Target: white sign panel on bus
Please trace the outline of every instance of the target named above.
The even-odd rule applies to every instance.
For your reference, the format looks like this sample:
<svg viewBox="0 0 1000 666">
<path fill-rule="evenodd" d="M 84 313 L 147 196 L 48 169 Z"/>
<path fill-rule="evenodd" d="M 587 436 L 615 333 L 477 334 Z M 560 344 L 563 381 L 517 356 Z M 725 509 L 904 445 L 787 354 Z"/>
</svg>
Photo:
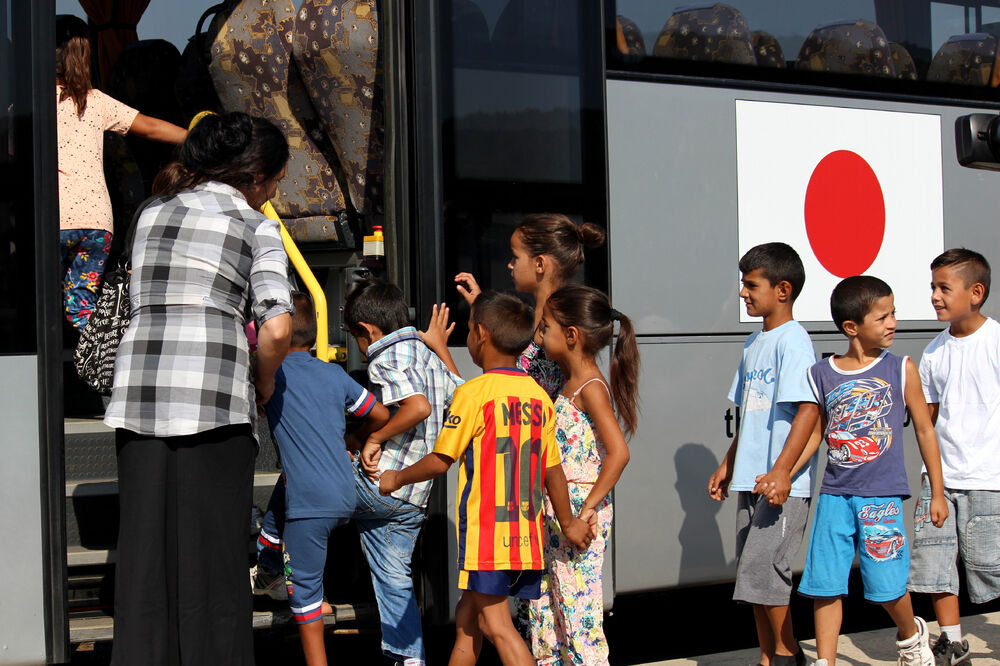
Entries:
<svg viewBox="0 0 1000 666">
<path fill-rule="evenodd" d="M 755 245 L 775 241 L 786 242 L 798 251 L 805 267 L 806 283 L 794 306 L 795 317 L 802 321 L 830 321 L 829 297 L 834 286 L 843 278 L 861 273 L 883 278 L 892 288 L 899 320 L 936 320 L 929 296 L 930 261 L 943 251 L 943 212 L 940 116 L 935 115 L 835 107 L 736 100 L 739 256 Z M 740 322 L 755 321 L 741 309 Z"/>
</svg>

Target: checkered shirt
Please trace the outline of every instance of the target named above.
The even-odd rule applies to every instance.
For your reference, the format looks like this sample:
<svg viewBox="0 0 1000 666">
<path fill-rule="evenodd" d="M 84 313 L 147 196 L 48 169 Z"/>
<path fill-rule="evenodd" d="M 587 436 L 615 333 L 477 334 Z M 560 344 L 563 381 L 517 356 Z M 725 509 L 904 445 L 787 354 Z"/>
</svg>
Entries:
<svg viewBox="0 0 1000 666">
<path fill-rule="evenodd" d="M 240 191 L 218 182 L 209 182 L 148 206 L 138 220 L 132 251 L 131 320 L 116 357 L 112 397 L 104 418 L 107 425 L 157 437 L 188 435 L 232 424 L 250 423 L 255 409 L 245 326 L 248 312 L 260 325 L 271 317 L 292 311 L 287 274 L 287 260 L 277 223 L 251 208 Z"/>
<path fill-rule="evenodd" d="M 412 429 L 394 437 L 385 442 L 379 465 L 380 471 L 402 469 L 418 461 L 432 450 L 443 423 L 445 412 L 450 404 L 455 388 L 464 381 L 449 371 L 443 363 L 421 340 L 415 328 L 405 327 L 389 334 L 372 344 L 368 350 L 368 375 L 384 405 L 391 406 L 412 395 L 423 394 L 431 405 L 431 415 Z M 393 497 L 421 507 L 426 507 L 433 481 L 427 481 L 406 486 L 392 493 Z"/>
</svg>

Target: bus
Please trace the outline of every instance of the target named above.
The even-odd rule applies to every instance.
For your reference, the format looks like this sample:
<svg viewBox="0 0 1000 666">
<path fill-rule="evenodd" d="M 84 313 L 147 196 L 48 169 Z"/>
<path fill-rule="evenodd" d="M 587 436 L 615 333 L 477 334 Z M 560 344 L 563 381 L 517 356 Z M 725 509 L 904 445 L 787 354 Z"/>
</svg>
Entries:
<svg viewBox="0 0 1000 666">
<path fill-rule="evenodd" d="M 998 135 L 1000 0 L 861 0 L 783 3 L 749 0 L 683 5 L 653 0 L 433 0 L 417 5 L 399 0 L 160 1 L 141 12 L 117 2 L 74 3 L 0 0 L 2 131 L 0 374 L 4 433 L 0 440 L 6 594 L 0 608 L 0 663 L 65 663 L 75 642 L 109 637 L 117 505 L 113 440 L 73 377 L 59 302 L 53 38 L 58 14 L 75 13 L 91 33 L 99 86 L 147 114 L 186 123 L 200 107 L 273 113 L 292 143 L 296 164 L 273 204 L 326 294 L 331 315 L 327 332 L 337 360 L 358 371 L 364 362 L 337 320 L 338 306 L 349 283 L 377 271 L 402 286 L 420 326 L 439 301 L 462 313 L 452 276 L 471 271 L 485 287 L 510 288 L 508 238 L 518 219 L 531 212 L 557 212 L 607 228 L 608 243 L 589 253 L 577 279 L 610 293 L 617 309 L 634 319 L 641 350 L 641 415 L 629 466 L 615 491 L 615 525 L 604 577 L 607 607 L 630 594 L 730 582 L 734 575 L 733 507 L 708 499 L 706 485 L 733 437 L 740 416 L 726 397 L 745 337 L 760 324 L 747 317 L 738 296 L 738 257 L 754 244 L 781 239 L 799 250 L 808 279 L 795 307 L 820 357 L 843 349 L 828 313 L 829 289 L 846 274 L 873 273 L 893 286 L 900 321 L 894 352 L 917 357 L 940 328 L 929 302 L 929 261 L 944 248 L 966 245 L 995 259 L 1000 229 L 992 220 L 1000 203 Z M 455 600 L 452 476 L 438 482 L 415 561 L 425 618 L 447 623 Z M 170 156 L 142 143 L 108 141 L 106 170 L 119 226 L 148 191 L 151 174 Z M 262 509 L 279 470 L 272 450 L 262 445 L 254 501 Z M 384 229 L 385 257 L 371 265 L 362 248 L 376 225 Z M 346 618 L 372 600 L 362 586 L 337 601 Z M 453 349 L 464 373 L 475 369 L 457 344 L 465 338 L 461 313 Z M 909 455 L 911 487 L 918 483 L 917 456 Z M 331 76 L 330 62 L 350 73 L 351 82 Z M 166 35 L 179 21 L 182 38 Z"/>
</svg>

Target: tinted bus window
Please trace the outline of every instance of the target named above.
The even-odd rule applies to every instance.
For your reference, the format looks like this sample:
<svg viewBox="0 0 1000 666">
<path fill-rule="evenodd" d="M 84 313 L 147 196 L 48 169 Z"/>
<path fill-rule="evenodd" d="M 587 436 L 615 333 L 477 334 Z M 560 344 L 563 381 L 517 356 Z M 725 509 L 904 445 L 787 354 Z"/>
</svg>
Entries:
<svg viewBox="0 0 1000 666">
<path fill-rule="evenodd" d="M 600 10 L 595 6 L 551 0 L 453 0 L 445 2 L 439 33 L 443 67 L 442 134 L 442 173 L 446 293 L 455 294 L 449 279 L 459 271 L 473 271 L 483 286 L 510 289 L 508 240 L 512 230 L 523 214 L 556 211 L 576 219 L 606 226 L 603 119 L 601 90 L 603 83 L 600 54 L 591 48 L 600 41 Z M 606 263 L 601 250 L 588 257 L 588 283 L 607 288 Z"/>
<path fill-rule="evenodd" d="M 618 0 L 610 24 L 609 67 L 646 72 L 680 73 L 961 98 L 996 99 L 1000 73 L 997 62 L 1000 33 L 1000 0 L 917 2 L 910 0 L 846 0 L 836 3 L 813 0 L 791 3 L 776 3 L 765 0 L 732 0 L 729 4 L 709 3 L 674 6 L 655 0 Z"/>
<path fill-rule="evenodd" d="M 11 28 L 17 19 L 16 12 L 26 13 L 29 4 L 0 0 L 0 67 L 3 71 L 0 81 L 0 210 L 0 353 L 7 354 L 33 353 L 36 349 L 36 301 L 33 185 L 30 42 L 28 33 Z M 19 23 L 25 22 L 22 16 Z"/>
</svg>

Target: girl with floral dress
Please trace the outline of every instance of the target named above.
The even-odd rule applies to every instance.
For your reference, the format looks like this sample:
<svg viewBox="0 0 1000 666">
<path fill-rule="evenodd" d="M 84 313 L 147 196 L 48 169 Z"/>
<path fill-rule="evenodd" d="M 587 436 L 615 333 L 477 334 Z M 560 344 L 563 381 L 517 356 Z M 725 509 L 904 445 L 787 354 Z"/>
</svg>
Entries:
<svg viewBox="0 0 1000 666">
<path fill-rule="evenodd" d="M 566 382 L 556 400 L 556 435 L 569 488 L 572 511 L 588 522 L 596 514 L 597 534 L 587 551 L 579 551 L 550 526 L 544 555 L 548 574 L 543 580 L 540 599 L 530 602 L 529 623 L 532 652 L 538 664 L 569 665 L 579 664 L 595 665 L 608 664 L 608 645 L 603 632 L 602 566 L 613 517 L 610 493 L 629 460 L 629 452 L 619 419 L 630 437 L 636 428 L 639 355 L 631 320 L 612 308 L 608 297 L 597 289 L 571 284 L 551 294 L 544 305 L 539 328 L 546 357 L 557 363 Z M 610 387 L 597 365 L 596 354 L 611 344 L 616 320 L 620 325 L 610 362 Z M 544 508 L 547 521 L 556 520 L 547 496 Z"/>
</svg>

